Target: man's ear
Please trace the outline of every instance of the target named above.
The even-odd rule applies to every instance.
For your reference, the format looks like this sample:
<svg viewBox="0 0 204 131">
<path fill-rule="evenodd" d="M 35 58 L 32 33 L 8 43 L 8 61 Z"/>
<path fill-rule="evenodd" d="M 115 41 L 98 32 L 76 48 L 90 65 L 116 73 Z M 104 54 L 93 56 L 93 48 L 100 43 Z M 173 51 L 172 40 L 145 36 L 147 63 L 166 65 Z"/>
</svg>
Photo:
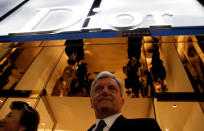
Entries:
<svg viewBox="0 0 204 131">
<path fill-rule="evenodd" d="M 20 125 L 20 127 L 18 131 L 26 131 L 26 127 L 22 125 Z"/>
</svg>

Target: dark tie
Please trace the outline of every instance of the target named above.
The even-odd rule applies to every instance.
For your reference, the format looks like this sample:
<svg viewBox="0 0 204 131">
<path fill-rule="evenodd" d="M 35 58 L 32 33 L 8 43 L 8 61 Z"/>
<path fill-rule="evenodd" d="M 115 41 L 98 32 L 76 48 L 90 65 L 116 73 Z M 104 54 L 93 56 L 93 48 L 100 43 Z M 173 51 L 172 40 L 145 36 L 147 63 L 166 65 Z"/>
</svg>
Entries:
<svg viewBox="0 0 204 131">
<path fill-rule="evenodd" d="M 105 120 L 100 120 L 97 127 L 95 131 L 103 131 L 103 129 L 106 125 L 107 124 L 103 121 Z"/>
</svg>

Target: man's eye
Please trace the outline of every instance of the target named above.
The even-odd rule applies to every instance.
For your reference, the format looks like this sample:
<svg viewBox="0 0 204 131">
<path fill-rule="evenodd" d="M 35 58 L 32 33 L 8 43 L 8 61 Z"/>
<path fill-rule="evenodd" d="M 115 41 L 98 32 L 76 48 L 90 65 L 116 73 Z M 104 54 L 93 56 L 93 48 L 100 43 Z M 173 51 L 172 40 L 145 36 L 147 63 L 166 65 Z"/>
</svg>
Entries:
<svg viewBox="0 0 204 131">
<path fill-rule="evenodd" d="M 107 87 L 110 89 L 108 90 L 115 90 L 115 88 L 116 87 L 112 86 Z"/>
<path fill-rule="evenodd" d="M 95 91 L 99 91 L 103 89 L 103 87 L 101 86 L 99 86 L 95 88 Z"/>
</svg>

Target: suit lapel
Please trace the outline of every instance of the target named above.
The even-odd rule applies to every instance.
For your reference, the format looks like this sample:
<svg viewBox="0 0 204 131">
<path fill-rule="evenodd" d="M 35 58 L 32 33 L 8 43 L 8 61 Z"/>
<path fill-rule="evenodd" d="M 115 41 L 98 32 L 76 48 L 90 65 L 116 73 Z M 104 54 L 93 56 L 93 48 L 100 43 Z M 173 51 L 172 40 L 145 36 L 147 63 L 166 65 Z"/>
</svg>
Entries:
<svg viewBox="0 0 204 131">
<path fill-rule="evenodd" d="M 109 130 L 110 131 L 115 131 L 119 129 L 120 129 L 121 125 L 120 124 L 127 120 L 124 116 L 120 115 L 115 121 Z M 88 131 L 92 131 L 93 129 L 96 125 L 97 124 L 92 125 L 88 130 Z"/>
<path fill-rule="evenodd" d="M 121 127 L 121 123 L 122 123 L 127 120 L 126 118 L 121 115 L 121 116 L 118 117 L 115 121 L 111 127 L 109 131 L 115 131 L 119 130 L 119 127 Z"/>
<path fill-rule="evenodd" d="M 92 125 L 88 130 L 88 131 L 92 131 L 93 129 L 96 125 L 97 124 Z"/>
</svg>

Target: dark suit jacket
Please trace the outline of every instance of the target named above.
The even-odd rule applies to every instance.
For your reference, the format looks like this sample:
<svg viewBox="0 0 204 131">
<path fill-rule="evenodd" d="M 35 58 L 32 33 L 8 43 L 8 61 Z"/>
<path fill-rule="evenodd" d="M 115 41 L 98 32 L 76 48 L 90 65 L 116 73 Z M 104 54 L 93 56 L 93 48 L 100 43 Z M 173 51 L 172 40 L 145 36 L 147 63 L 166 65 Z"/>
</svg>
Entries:
<svg viewBox="0 0 204 131">
<path fill-rule="evenodd" d="M 161 131 L 161 130 L 157 123 L 154 119 L 145 118 L 139 119 L 128 119 L 124 118 L 122 115 L 118 117 L 111 127 L 109 131 Z M 92 130 L 95 126 L 95 124 L 88 129 L 88 131 L 92 131 Z"/>
</svg>

